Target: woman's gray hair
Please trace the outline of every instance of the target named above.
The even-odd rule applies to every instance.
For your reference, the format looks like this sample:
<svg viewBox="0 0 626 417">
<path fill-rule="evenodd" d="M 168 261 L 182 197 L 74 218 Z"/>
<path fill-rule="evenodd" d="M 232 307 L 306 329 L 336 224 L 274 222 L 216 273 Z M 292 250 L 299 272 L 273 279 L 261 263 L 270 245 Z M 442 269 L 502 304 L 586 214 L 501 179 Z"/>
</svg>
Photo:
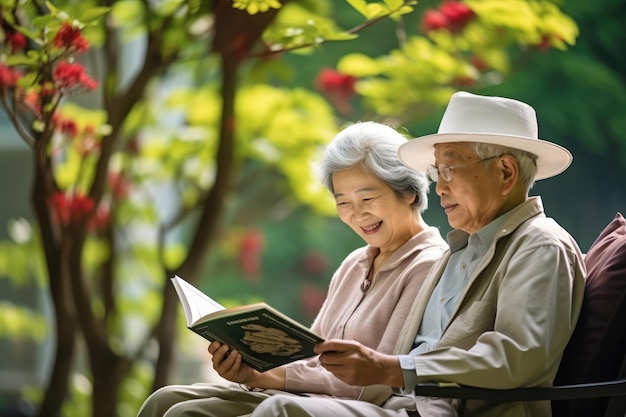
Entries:
<svg viewBox="0 0 626 417">
<path fill-rule="evenodd" d="M 495 155 L 509 155 L 514 157 L 518 163 L 519 169 L 519 182 L 526 187 L 527 193 L 534 185 L 534 181 L 537 171 L 537 155 L 529 152 L 500 145 L 475 142 L 476 143 L 472 143 L 472 150 L 482 159 Z M 487 165 L 494 161 L 485 161 Z"/>
<path fill-rule="evenodd" d="M 392 189 L 399 198 L 409 195 L 415 195 L 415 200 L 412 205 L 413 210 L 425 211 L 428 203 L 427 196 L 429 189 L 429 181 L 424 173 L 412 169 L 406 166 L 398 158 L 398 147 L 407 141 L 405 137 L 389 126 L 375 122 L 359 122 L 349 126 L 338 133 L 327 148 L 320 167 L 320 175 L 322 183 L 334 194 L 333 183 L 333 174 L 360 164 Z"/>
</svg>

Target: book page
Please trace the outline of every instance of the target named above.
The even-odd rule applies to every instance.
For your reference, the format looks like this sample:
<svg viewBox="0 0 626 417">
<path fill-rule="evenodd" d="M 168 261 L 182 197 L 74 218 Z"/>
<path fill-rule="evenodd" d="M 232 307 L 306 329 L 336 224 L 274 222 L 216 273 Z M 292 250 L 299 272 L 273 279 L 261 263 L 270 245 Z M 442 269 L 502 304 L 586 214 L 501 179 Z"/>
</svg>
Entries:
<svg viewBox="0 0 626 417">
<path fill-rule="evenodd" d="M 223 306 L 178 276 L 174 276 L 172 280 L 178 295 L 183 305 L 187 326 L 190 327 L 194 325 L 196 321 L 206 315 L 217 311 L 224 310 Z"/>
</svg>

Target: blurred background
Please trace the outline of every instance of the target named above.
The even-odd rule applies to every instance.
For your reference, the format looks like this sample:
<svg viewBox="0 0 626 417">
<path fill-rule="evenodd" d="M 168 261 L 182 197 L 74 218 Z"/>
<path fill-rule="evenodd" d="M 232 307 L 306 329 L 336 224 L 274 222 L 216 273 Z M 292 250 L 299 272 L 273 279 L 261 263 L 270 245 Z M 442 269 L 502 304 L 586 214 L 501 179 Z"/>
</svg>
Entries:
<svg viewBox="0 0 626 417">
<path fill-rule="evenodd" d="M 342 126 L 360 120 L 376 120 L 393 125 L 411 137 L 435 133 L 449 95 L 458 90 L 516 98 L 532 105 L 537 111 L 541 138 L 562 144 L 574 154 L 573 166 L 558 177 L 538 182 L 530 194 L 542 196 L 546 211 L 575 237 L 584 253 L 616 213 L 626 211 L 626 57 L 624 53 L 626 5 L 617 0 L 546 2 L 545 20 L 529 30 L 529 17 L 497 2 L 481 1 L 453 2 L 421 1 L 411 10 L 374 23 L 380 13 L 344 1 L 291 1 L 296 6 L 255 10 L 268 2 L 242 2 L 248 10 L 232 9 L 230 2 L 192 2 L 175 13 L 164 6 L 144 21 L 133 21 L 149 13 L 138 2 L 126 1 L 103 13 L 119 23 L 116 30 L 93 25 L 83 30 L 93 49 L 76 58 L 99 85 L 92 91 L 69 94 L 62 118 L 77 120 L 73 135 L 85 144 L 91 137 L 98 145 L 76 154 L 54 141 L 67 130 L 50 137 L 48 165 L 40 165 L 33 149 L 46 138 L 35 129 L 30 143 L 14 122 L 16 113 L 35 126 L 25 110 L 9 105 L 8 79 L 2 72 L 4 111 L 0 113 L 0 303 L 0 417 L 40 415 L 97 416 L 97 402 L 114 399 L 114 413 L 100 415 L 134 416 L 144 398 L 159 384 L 213 379 L 204 340 L 185 328 L 167 278 L 177 273 L 226 306 L 265 301 L 303 323 L 310 324 L 323 301 L 330 278 L 344 256 L 364 243 L 335 217 L 331 196 L 317 184 L 312 168 L 323 147 Z M 80 224 L 71 223 L 80 216 L 66 199 L 82 193 L 108 209 L 106 216 Z M 425 38 L 456 59 L 472 63 L 446 73 L 450 60 L 430 51 L 409 65 L 396 55 L 422 54 L 424 46 L 410 43 L 413 35 Z M 32 10 L 3 7 L 3 69 L 12 65 L 6 48 L 19 21 L 6 14 L 22 17 Z M 445 4 L 465 5 L 474 12 L 458 28 L 438 19 Z M 433 189 L 425 220 L 445 233 L 450 230 Z M 80 242 L 79 259 L 56 268 L 50 259 L 65 259 L 64 242 Z M 70 298 L 89 297 L 87 302 L 60 313 L 56 285 Z M 59 323 L 76 324 L 70 350 L 60 343 Z M 94 391 L 94 380 L 114 374 L 108 395 Z M 48 183 L 41 178 L 47 166 L 57 183 L 46 197 L 39 195 Z M 194 15 L 197 19 L 177 22 L 178 27 L 165 27 L 167 16 Z M 63 373 L 55 368 L 68 357 L 65 384 L 51 384 Z M 305 22 L 299 37 L 284 29 L 288 22 Z M 110 172 L 100 178 L 96 167 L 105 155 Z M 60 404 L 53 405 L 51 385 L 61 389 Z M 569 17 L 578 31 L 572 46 L 567 43 L 572 26 Z M 202 8 L 211 11 L 212 23 L 200 19 Z M 299 47 L 322 37 L 328 40 L 313 47 Z M 113 34 L 120 45 L 117 51 L 106 39 Z M 67 11 L 79 15 L 79 7 L 66 2 Z M 55 204 L 57 192 L 63 192 L 65 205 Z M 499 34 L 488 41 L 478 41 L 484 33 Z M 93 185 L 99 177 L 107 192 Z M 239 59 L 244 52 L 259 59 Z M 357 38 L 344 35 L 352 27 Z M 260 38 L 265 47 L 253 49 Z"/>
</svg>

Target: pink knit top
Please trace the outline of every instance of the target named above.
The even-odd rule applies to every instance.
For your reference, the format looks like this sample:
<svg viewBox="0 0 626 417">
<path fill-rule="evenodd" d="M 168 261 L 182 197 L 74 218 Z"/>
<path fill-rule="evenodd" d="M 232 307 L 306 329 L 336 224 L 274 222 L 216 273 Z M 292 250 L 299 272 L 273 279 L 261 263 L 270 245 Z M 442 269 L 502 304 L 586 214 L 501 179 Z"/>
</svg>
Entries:
<svg viewBox="0 0 626 417">
<path fill-rule="evenodd" d="M 311 328 L 326 339 L 337 338 L 356 341 L 383 353 L 391 354 L 403 324 L 426 275 L 433 264 L 441 255 L 447 247 L 437 228 L 429 227 L 415 236 L 395 252 L 373 277 L 371 285 L 366 293 L 361 290 L 361 286 L 368 273 L 374 257 L 378 252 L 378 248 L 366 246 L 355 250 L 344 260 L 333 276 L 329 286 L 328 295 Z M 361 391 L 361 387 L 348 385 L 336 378 L 321 366 L 317 356 L 286 365 L 286 391 L 306 393 L 310 395 L 326 395 L 341 398 L 357 399 Z"/>
</svg>

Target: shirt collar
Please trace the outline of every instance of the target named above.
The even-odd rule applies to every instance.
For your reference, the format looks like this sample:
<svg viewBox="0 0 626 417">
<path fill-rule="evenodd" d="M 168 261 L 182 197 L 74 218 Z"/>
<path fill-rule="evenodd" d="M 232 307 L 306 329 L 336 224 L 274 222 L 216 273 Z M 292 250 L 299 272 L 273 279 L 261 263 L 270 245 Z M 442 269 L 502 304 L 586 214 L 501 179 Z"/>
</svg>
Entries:
<svg viewBox="0 0 626 417">
<path fill-rule="evenodd" d="M 489 247 L 495 238 L 501 224 L 507 214 L 506 212 L 470 236 L 467 233 L 456 230 L 451 231 L 447 236 L 447 239 L 450 247 L 451 253 L 453 253 L 465 247 L 469 239 L 473 236 L 481 242 L 484 247 Z M 461 232 L 462 236 L 459 236 L 459 232 Z"/>
</svg>

